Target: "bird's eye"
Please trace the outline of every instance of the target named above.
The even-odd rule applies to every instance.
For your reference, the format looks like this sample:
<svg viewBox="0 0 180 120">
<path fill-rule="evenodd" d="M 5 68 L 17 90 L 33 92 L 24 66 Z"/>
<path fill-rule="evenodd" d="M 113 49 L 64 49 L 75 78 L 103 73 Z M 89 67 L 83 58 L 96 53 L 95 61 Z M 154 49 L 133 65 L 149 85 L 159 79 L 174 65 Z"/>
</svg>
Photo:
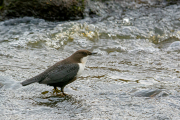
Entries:
<svg viewBox="0 0 180 120">
<path fill-rule="evenodd" d="M 87 55 L 87 53 L 86 52 L 82 52 L 83 55 Z"/>
</svg>

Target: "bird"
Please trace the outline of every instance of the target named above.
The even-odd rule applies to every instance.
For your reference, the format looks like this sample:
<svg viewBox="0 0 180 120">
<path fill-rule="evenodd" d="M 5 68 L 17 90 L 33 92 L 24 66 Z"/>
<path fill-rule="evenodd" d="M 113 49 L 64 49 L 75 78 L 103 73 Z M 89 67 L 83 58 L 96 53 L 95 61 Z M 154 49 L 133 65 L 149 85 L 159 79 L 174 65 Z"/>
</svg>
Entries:
<svg viewBox="0 0 180 120">
<path fill-rule="evenodd" d="M 63 95 L 65 96 L 68 95 L 64 93 L 64 88 L 67 84 L 71 83 L 77 79 L 82 73 L 84 70 L 85 66 L 88 56 L 93 55 L 98 53 L 94 52 L 91 52 L 87 50 L 78 50 L 69 57 L 56 63 L 43 72 L 37 75 L 36 76 L 26 80 L 20 83 L 24 86 L 37 82 L 40 84 L 46 84 L 50 86 L 53 86 L 56 93 L 56 94 L 60 92 L 57 87 L 60 87 Z"/>
</svg>

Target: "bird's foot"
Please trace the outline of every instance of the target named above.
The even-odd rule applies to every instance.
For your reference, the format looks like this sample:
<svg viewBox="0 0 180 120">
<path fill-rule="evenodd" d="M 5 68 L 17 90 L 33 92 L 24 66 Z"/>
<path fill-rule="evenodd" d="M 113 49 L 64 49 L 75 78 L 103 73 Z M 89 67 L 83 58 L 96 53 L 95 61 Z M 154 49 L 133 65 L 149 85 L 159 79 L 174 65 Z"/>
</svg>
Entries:
<svg viewBox="0 0 180 120">
<path fill-rule="evenodd" d="M 67 96 L 69 94 L 67 94 L 63 92 L 62 91 L 63 96 Z"/>
<path fill-rule="evenodd" d="M 53 89 L 53 94 L 56 93 L 57 94 L 61 92 L 60 90 L 56 88 L 57 89 Z"/>
<path fill-rule="evenodd" d="M 59 96 L 64 97 L 68 95 L 69 94 L 62 93 L 62 92 L 58 94 L 55 95 Z"/>
<path fill-rule="evenodd" d="M 69 94 L 66 94 L 60 90 L 56 88 L 57 89 L 53 89 L 53 94 L 57 93 L 55 94 L 58 96 L 67 96 Z"/>
</svg>

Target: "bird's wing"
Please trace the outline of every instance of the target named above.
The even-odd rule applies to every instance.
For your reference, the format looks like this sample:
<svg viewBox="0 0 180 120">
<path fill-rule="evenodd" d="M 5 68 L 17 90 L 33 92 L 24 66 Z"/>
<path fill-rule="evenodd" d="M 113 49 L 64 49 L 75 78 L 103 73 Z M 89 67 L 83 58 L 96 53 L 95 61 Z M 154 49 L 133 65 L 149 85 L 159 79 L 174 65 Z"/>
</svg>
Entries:
<svg viewBox="0 0 180 120">
<path fill-rule="evenodd" d="M 64 65 L 60 65 L 58 66 L 54 69 L 50 71 L 47 75 L 45 79 L 40 82 L 42 84 L 51 84 L 61 82 L 67 82 L 72 79 L 76 76 L 79 69 L 79 65 L 77 64 L 66 64 Z"/>
</svg>

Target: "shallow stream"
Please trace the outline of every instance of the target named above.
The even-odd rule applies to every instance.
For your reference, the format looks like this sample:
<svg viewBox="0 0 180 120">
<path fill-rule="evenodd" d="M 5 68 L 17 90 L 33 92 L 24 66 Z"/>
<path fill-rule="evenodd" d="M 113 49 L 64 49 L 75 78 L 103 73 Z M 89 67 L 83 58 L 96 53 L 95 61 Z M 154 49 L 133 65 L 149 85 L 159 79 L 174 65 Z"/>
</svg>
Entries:
<svg viewBox="0 0 180 120">
<path fill-rule="evenodd" d="M 69 119 L 74 120 L 78 119 L 99 120 L 115 120 L 128 119 L 144 120 L 151 119 L 166 120 L 164 119 L 176 120 L 180 119 L 180 5 L 171 5 L 163 7 L 150 7 L 144 6 L 132 9 L 123 9 L 117 5 L 113 4 L 108 4 L 114 11 L 107 12 L 103 5 L 96 3 L 100 10 L 102 16 L 96 17 L 87 17 L 83 20 L 64 22 L 49 22 L 42 19 L 27 17 L 7 20 L 0 22 L 0 114 L 0 119 L 5 120 L 19 120 L 23 119 L 30 120 L 52 120 Z M 98 55 L 89 57 L 85 70 L 79 79 L 65 87 L 65 92 L 69 95 L 65 97 L 53 95 L 53 87 L 36 83 L 25 87 L 20 86 L 20 82 L 36 75 L 42 72 L 55 63 L 69 56 L 79 49 L 86 49 L 90 51 L 98 52 Z"/>
</svg>

